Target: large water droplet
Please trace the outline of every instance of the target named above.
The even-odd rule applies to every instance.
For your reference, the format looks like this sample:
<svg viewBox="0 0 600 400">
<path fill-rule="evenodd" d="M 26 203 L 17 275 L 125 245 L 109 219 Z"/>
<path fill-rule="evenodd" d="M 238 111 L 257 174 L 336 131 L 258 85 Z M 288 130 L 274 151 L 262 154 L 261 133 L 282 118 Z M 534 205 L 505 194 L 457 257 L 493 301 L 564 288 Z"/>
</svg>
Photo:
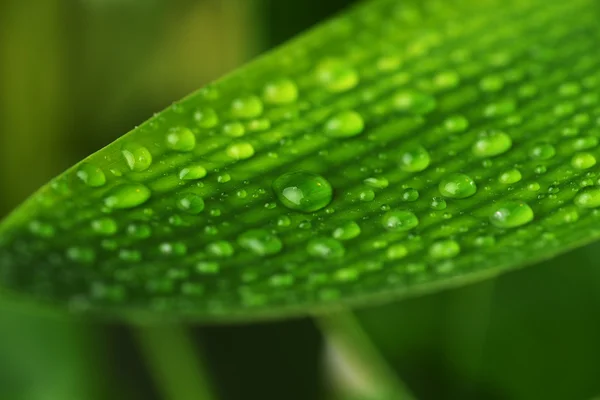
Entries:
<svg viewBox="0 0 600 400">
<path fill-rule="evenodd" d="M 219 120 L 218 116 L 214 109 L 210 108 L 199 108 L 194 114 L 194 118 L 199 127 L 208 129 L 214 127 L 218 124 Z"/>
<path fill-rule="evenodd" d="M 529 156 L 534 160 L 546 160 L 550 159 L 555 156 L 556 152 L 554 146 L 548 143 L 538 143 L 532 147 L 529 151 Z"/>
<path fill-rule="evenodd" d="M 187 128 L 183 127 L 175 127 L 170 129 L 166 136 L 166 144 L 169 149 L 180 152 L 187 152 L 192 151 L 195 147 L 196 143 L 196 139 L 192 131 Z"/>
<path fill-rule="evenodd" d="M 201 165 L 197 164 L 192 164 L 185 167 L 180 170 L 179 175 L 180 180 L 195 180 L 200 179 L 206 176 L 207 172 L 205 168 Z"/>
<path fill-rule="evenodd" d="M 247 249 L 260 256 L 275 254 L 281 251 L 282 247 L 282 242 L 277 236 L 264 229 L 256 229 L 247 231 L 239 236 L 237 240 L 238 244 L 243 248 Z"/>
<path fill-rule="evenodd" d="M 501 183 L 506 184 L 512 184 L 518 182 L 522 179 L 522 175 L 520 171 L 517 169 L 510 169 L 506 171 L 505 171 L 500 175 L 498 179 Z"/>
<path fill-rule="evenodd" d="M 410 211 L 406 210 L 393 210 L 395 211 L 390 211 L 385 214 L 382 219 L 382 224 L 385 229 L 392 231 L 407 231 L 416 227 L 419 223 L 418 219 L 415 214 Z"/>
<path fill-rule="evenodd" d="M 446 259 L 456 257 L 460 252 L 460 245 L 454 240 L 448 239 L 435 242 L 430 246 L 429 251 L 429 257 L 436 259 Z"/>
<path fill-rule="evenodd" d="M 571 165 L 575 168 L 581 170 L 588 169 L 596 165 L 596 159 L 594 155 L 586 152 L 581 152 L 583 153 L 578 153 L 573 156 L 571 160 Z"/>
<path fill-rule="evenodd" d="M 93 187 L 100 187 L 106 184 L 106 177 L 104 173 L 100 168 L 88 163 L 83 163 L 78 169 L 76 174 L 78 178 L 88 186 Z"/>
<path fill-rule="evenodd" d="M 472 147 L 472 153 L 477 157 L 483 158 L 496 156 L 504 153 L 512 147 L 512 140 L 510 136 L 504 132 L 495 130 L 481 132 Z"/>
<path fill-rule="evenodd" d="M 222 240 L 208 244 L 206 248 L 207 253 L 215 257 L 222 258 L 226 258 L 232 256 L 234 252 L 232 245 L 227 241 Z"/>
<path fill-rule="evenodd" d="M 399 163 L 400 168 L 405 171 L 410 172 L 419 172 L 425 170 L 429 166 L 430 162 L 430 156 L 427 150 L 423 146 L 417 145 L 401 150 L 400 154 Z"/>
<path fill-rule="evenodd" d="M 595 187 L 589 186 L 591 187 L 586 187 L 581 190 L 575 197 L 574 201 L 577 206 L 584 208 L 595 208 L 600 207 L 600 187 Z"/>
<path fill-rule="evenodd" d="M 152 155 L 146 147 L 134 144 L 130 144 L 124 146 L 122 150 L 122 154 L 126 161 L 129 167 L 133 171 L 140 172 L 146 170 L 151 166 L 152 162 Z"/>
<path fill-rule="evenodd" d="M 504 201 L 494 206 L 492 213 L 490 216 L 490 222 L 495 226 L 501 228 L 512 228 L 524 225 L 532 221 L 534 217 L 533 210 L 525 202 L 519 201 Z"/>
<path fill-rule="evenodd" d="M 475 194 L 477 190 L 476 185 L 472 178 L 467 175 L 459 173 L 452 173 L 441 180 L 438 186 L 440 193 L 444 196 L 450 198 L 461 199 L 469 197 Z"/>
<path fill-rule="evenodd" d="M 362 132 L 364 128 L 364 121 L 360 114 L 351 110 L 345 110 L 337 113 L 328 120 L 325 125 L 325 132 L 327 136 L 340 138 L 356 136 Z"/>
<path fill-rule="evenodd" d="M 151 190 L 142 184 L 136 183 L 132 183 L 130 184 L 122 184 L 110 190 L 104 200 L 105 205 L 110 208 L 117 209 L 124 209 L 136 207 L 146 202 L 151 197 Z"/>
<path fill-rule="evenodd" d="M 301 171 L 283 174 L 274 181 L 272 186 L 275 193 L 281 203 L 285 206 L 291 209 L 306 212 L 313 212 L 321 209 L 325 207 L 331 202 L 333 194 L 333 190 L 330 184 L 323 176 L 309 172 Z"/>
</svg>

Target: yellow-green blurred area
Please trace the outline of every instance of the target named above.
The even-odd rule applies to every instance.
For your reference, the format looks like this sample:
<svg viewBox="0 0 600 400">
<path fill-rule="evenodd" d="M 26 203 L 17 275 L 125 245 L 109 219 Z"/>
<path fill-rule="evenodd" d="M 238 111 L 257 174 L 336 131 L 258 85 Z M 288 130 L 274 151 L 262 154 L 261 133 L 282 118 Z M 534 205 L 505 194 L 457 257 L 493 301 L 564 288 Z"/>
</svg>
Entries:
<svg viewBox="0 0 600 400">
<path fill-rule="evenodd" d="M 172 102 L 353 3 L 349 0 L 0 0 L 0 216 L 7 213 L 48 180 L 87 155 L 98 150 Z M 358 318 L 381 354 L 419 399 L 525 399 L 590 400 L 600 392 L 600 247 L 594 245 L 496 280 L 407 301 L 359 311 Z M 133 328 L 122 324 L 49 316 L 0 302 L 0 400 L 191 399 L 210 382 L 210 390 L 216 399 L 370 399 L 371 391 L 332 359 L 317 326 L 310 319 L 240 326 L 192 327 L 178 340 L 170 327 Z M 161 369 L 181 378 L 173 391 L 160 378 Z"/>
</svg>

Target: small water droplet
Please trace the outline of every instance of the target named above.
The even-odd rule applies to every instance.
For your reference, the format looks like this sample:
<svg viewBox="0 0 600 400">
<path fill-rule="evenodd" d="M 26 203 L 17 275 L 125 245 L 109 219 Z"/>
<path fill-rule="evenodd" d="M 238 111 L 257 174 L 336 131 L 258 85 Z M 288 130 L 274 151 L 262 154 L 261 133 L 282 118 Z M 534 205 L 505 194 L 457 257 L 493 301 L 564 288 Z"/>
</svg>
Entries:
<svg viewBox="0 0 600 400">
<path fill-rule="evenodd" d="M 123 147 L 122 154 L 126 161 L 129 167 L 132 171 L 139 172 L 144 171 L 150 167 L 152 163 L 152 155 L 146 147 L 134 144 L 130 144 Z"/>
<path fill-rule="evenodd" d="M 309 172 L 301 171 L 286 173 L 277 178 L 272 185 L 274 191 L 277 197 L 282 204 L 290 209 L 305 212 L 313 212 L 321 209 L 325 207 L 331 202 L 333 194 L 333 190 L 330 184 L 323 176 Z"/>
<path fill-rule="evenodd" d="M 408 252 L 408 250 L 405 245 L 401 244 L 395 244 L 390 246 L 387 250 L 386 254 L 387 258 L 391 260 L 395 260 L 403 258 L 407 256 Z"/>
<path fill-rule="evenodd" d="M 472 153 L 477 157 L 483 158 L 496 156 L 507 152 L 512 146 L 512 140 L 510 136 L 504 132 L 496 130 L 490 130 L 481 132 L 472 147 Z"/>
<path fill-rule="evenodd" d="M 463 199 L 474 195 L 478 189 L 472 178 L 467 175 L 459 173 L 452 173 L 441 180 L 438 186 L 439 191 L 444 197 L 458 199 Z"/>
<path fill-rule="evenodd" d="M 507 184 L 513 184 L 518 182 L 522 179 L 522 175 L 520 171 L 518 169 L 514 168 L 505 171 L 500 175 L 498 179 L 500 183 Z"/>
<path fill-rule="evenodd" d="M 208 108 L 201 108 L 197 110 L 194 114 L 194 119 L 199 127 L 207 129 L 215 127 L 218 124 L 219 120 L 218 116 L 214 109 L 206 107 Z"/>
<path fill-rule="evenodd" d="M 386 178 L 382 177 L 371 177 L 364 179 L 364 183 L 368 186 L 379 189 L 383 189 L 388 187 L 389 183 L 389 182 Z"/>
<path fill-rule="evenodd" d="M 103 235 L 109 236 L 115 234 L 117 231 L 117 223 L 111 218 L 102 218 L 91 221 L 91 227 L 94 232 L 98 234 Z"/>
<path fill-rule="evenodd" d="M 359 76 L 355 69 L 349 65 L 338 59 L 328 58 L 319 63 L 316 68 L 316 76 L 318 80 L 329 92 L 336 93 L 344 92 L 353 88 L 359 83 Z"/>
<path fill-rule="evenodd" d="M 600 187 L 585 187 L 575 196 L 574 201 L 577 206 L 584 208 L 595 208 L 600 207 Z"/>
<path fill-rule="evenodd" d="M 250 119 L 255 118 L 261 115 L 263 111 L 263 104 L 261 100 L 257 96 L 251 95 L 247 95 L 238 98 L 234 100 L 231 105 L 231 113 L 234 118 L 245 119 Z"/>
<path fill-rule="evenodd" d="M 588 169 L 596 165 L 596 159 L 593 154 L 585 152 L 581 152 L 583 153 L 578 153 L 573 156 L 571 160 L 571 165 L 575 168 L 581 170 Z"/>
<path fill-rule="evenodd" d="M 393 96 L 393 105 L 396 110 L 402 112 L 406 112 L 417 115 L 422 115 L 427 114 L 435 110 L 437 103 L 435 98 L 425 93 L 409 90 L 403 90 L 396 92 Z"/>
<path fill-rule="evenodd" d="M 330 259 L 339 258 L 343 257 L 345 253 L 345 249 L 343 245 L 338 241 L 334 239 L 330 238 L 316 238 L 309 241 L 306 248 L 309 255 L 317 258 Z"/>
<path fill-rule="evenodd" d="M 469 126 L 469 122 L 465 116 L 459 115 L 455 115 L 447 118 L 444 122 L 444 127 L 448 132 L 453 133 L 457 133 L 465 131 Z"/>
<path fill-rule="evenodd" d="M 78 169 L 76 174 L 79 179 L 88 186 L 93 187 L 100 187 L 106 184 L 106 177 L 104 173 L 100 168 L 88 163 L 83 163 Z"/>
<path fill-rule="evenodd" d="M 234 254 L 234 250 L 231 244 L 227 241 L 221 240 L 223 241 L 218 241 L 211 243 L 206 246 L 207 253 L 215 257 L 222 258 L 226 258 L 231 256 Z"/>
<path fill-rule="evenodd" d="M 408 202 L 412 202 L 417 201 L 419 197 L 419 193 L 416 189 L 412 188 L 407 188 L 405 189 L 404 189 L 401 196 L 403 201 Z"/>
<path fill-rule="evenodd" d="M 370 202 L 374 200 L 375 196 L 375 194 L 373 190 L 371 189 L 364 189 L 366 190 L 362 190 L 359 194 L 359 197 L 360 201 L 365 202 Z"/>
<path fill-rule="evenodd" d="M 96 255 L 93 249 L 86 247 L 71 247 L 67 249 L 66 255 L 69 259 L 75 262 L 79 263 L 83 263 L 87 264 L 95 261 Z"/>
<path fill-rule="evenodd" d="M 388 211 L 383 217 L 382 220 L 382 224 L 384 228 L 390 231 L 407 231 L 416 227 L 419 223 L 419 221 L 415 214 L 410 211 L 406 210 L 396 210 L 392 211 Z"/>
<path fill-rule="evenodd" d="M 534 217 L 533 209 L 523 201 L 504 201 L 494 206 L 490 218 L 490 222 L 495 226 L 501 228 L 512 228 L 524 225 L 532 221 Z"/>
<path fill-rule="evenodd" d="M 440 197 L 433 197 L 431 200 L 430 204 L 430 208 L 434 210 L 439 211 L 446 209 L 447 205 L 447 204 L 444 198 Z"/>
<path fill-rule="evenodd" d="M 185 212 L 189 214 L 198 214 L 204 210 L 205 205 L 204 201 L 201 196 L 195 193 L 181 193 L 177 196 L 177 200 L 176 202 L 178 209 Z"/>
<path fill-rule="evenodd" d="M 201 274 L 206 275 L 210 275 L 217 274 L 220 270 L 220 266 L 217 262 L 211 261 L 201 261 L 196 264 L 196 271 Z"/>
<path fill-rule="evenodd" d="M 556 153 L 554 146 L 548 143 L 538 143 L 532 147 L 529 151 L 529 156 L 534 160 L 546 160 L 550 159 L 554 157 Z"/>
<path fill-rule="evenodd" d="M 230 137 L 240 137 L 245 135 L 246 130 L 244 126 L 241 122 L 230 122 L 223 125 L 222 130 L 223 134 Z"/>
<path fill-rule="evenodd" d="M 191 164 L 186 167 L 182 168 L 179 173 L 179 178 L 182 180 L 196 180 L 204 178 L 207 174 L 206 169 L 202 165 L 196 164 Z"/>
<path fill-rule="evenodd" d="M 255 151 L 253 146 L 249 143 L 245 142 L 241 142 L 239 143 L 235 143 L 228 146 L 226 152 L 228 156 L 236 160 L 242 160 L 250 158 L 253 156 Z"/>
<path fill-rule="evenodd" d="M 144 185 L 137 183 L 133 183 L 129 184 L 122 184 L 110 190 L 104 200 L 104 204 L 108 207 L 114 209 L 126 209 L 136 207 L 146 202 L 151 196 L 151 191 Z"/>
<path fill-rule="evenodd" d="M 333 231 L 332 235 L 334 239 L 341 240 L 349 240 L 354 238 L 360 235 L 361 231 L 360 226 L 356 222 L 352 221 L 348 221 L 339 226 Z"/>
<path fill-rule="evenodd" d="M 402 170 L 408 172 L 419 172 L 425 170 L 429 166 L 430 162 L 430 156 L 427 150 L 422 146 L 417 145 L 405 149 L 400 152 L 399 165 Z"/>
<path fill-rule="evenodd" d="M 237 241 L 240 246 L 260 256 L 272 255 L 280 252 L 283 246 L 281 240 L 275 235 L 263 229 L 253 229 L 245 232 L 238 237 Z"/>
<path fill-rule="evenodd" d="M 455 257 L 459 254 L 461 249 L 459 244 L 454 240 L 448 239 L 435 242 L 430 246 L 428 252 L 430 257 L 434 259 L 447 259 Z"/>
<path fill-rule="evenodd" d="M 325 132 L 327 136 L 338 138 L 352 137 L 361 133 L 364 128 L 364 121 L 360 114 L 351 110 L 347 110 L 336 113 L 325 123 Z"/>
<path fill-rule="evenodd" d="M 298 88 L 293 80 L 282 78 L 267 83 L 263 89 L 263 97 L 264 101 L 270 104 L 279 105 L 292 103 L 296 101 L 298 96 Z"/>
<path fill-rule="evenodd" d="M 35 221 L 30 222 L 28 226 L 31 233 L 38 237 L 45 238 L 52 238 L 55 234 L 55 230 L 53 226 L 49 224 L 42 222 L 33 220 Z"/>
<path fill-rule="evenodd" d="M 196 143 L 196 139 L 192 131 L 187 128 L 183 127 L 175 127 L 170 129 L 166 136 L 166 144 L 169 149 L 174 151 L 183 152 L 187 152 L 192 151 L 195 147 Z"/>
</svg>

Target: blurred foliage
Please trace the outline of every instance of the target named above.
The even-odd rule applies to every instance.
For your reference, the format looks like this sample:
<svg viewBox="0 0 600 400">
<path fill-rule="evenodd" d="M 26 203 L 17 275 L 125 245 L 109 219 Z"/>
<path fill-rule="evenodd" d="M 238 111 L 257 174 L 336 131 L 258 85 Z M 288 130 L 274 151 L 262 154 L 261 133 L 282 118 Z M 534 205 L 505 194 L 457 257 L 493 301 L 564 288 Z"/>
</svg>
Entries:
<svg viewBox="0 0 600 400">
<path fill-rule="evenodd" d="M 168 104 L 333 13 L 352 1 L 206 0 L 30 0 L 3 0 L 0 4 L 0 191 L 0 215 L 4 214 L 57 173 L 111 141 Z M 360 319 L 383 355 L 421 400 L 434 399 L 578 399 L 587 400 L 600 393 L 600 321 L 597 310 L 600 302 L 600 273 L 595 265 L 600 253 L 596 244 L 531 268 L 480 284 L 359 312 Z M 162 397 L 133 332 L 125 326 L 42 316 L 0 304 L 0 400 L 157 399 Z M 206 366 L 220 399 L 324 399 L 320 361 L 322 345 L 317 329 L 310 320 L 297 321 L 234 327 L 193 327 L 191 345 L 203 350 Z"/>
</svg>

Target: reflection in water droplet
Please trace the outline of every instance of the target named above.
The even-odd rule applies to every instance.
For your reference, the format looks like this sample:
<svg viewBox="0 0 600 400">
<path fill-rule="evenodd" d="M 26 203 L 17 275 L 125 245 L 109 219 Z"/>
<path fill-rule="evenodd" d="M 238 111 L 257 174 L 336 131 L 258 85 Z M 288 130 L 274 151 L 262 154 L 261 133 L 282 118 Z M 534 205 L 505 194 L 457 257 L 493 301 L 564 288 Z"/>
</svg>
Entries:
<svg viewBox="0 0 600 400">
<path fill-rule="evenodd" d="M 533 210 L 525 203 L 521 201 L 504 201 L 494 206 L 492 213 L 490 216 L 490 220 L 493 225 L 500 228 L 512 228 L 524 225 L 532 221 L 534 217 Z"/>
<path fill-rule="evenodd" d="M 331 202 L 333 194 L 333 190 L 330 184 L 323 176 L 309 172 L 301 171 L 283 174 L 274 181 L 272 187 L 277 197 L 282 204 L 290 209 L 305 212 L 313 212 L 321 209 L 325 207 Z"/>
<path fill-rule="evenodd" d="M 441 180 L 438 186 L 440 192 L 444 197 L 458 199 L 466 198 L 472 196 L 476 193 L 477 189 L 475 182 L 467 175 L 459 173 L 452 173 Z"/>
<path fill-rule="evenodd" d="M 115 209 L 124 209 L 136 207 L 146 202 L 150 198 L 151 194 L 150 189 L 143 185 L 136 183 L 130 184 L 123 184 L 110 190 L 104 200 L 104 203 L 107 207 Z"/>
</svg>

